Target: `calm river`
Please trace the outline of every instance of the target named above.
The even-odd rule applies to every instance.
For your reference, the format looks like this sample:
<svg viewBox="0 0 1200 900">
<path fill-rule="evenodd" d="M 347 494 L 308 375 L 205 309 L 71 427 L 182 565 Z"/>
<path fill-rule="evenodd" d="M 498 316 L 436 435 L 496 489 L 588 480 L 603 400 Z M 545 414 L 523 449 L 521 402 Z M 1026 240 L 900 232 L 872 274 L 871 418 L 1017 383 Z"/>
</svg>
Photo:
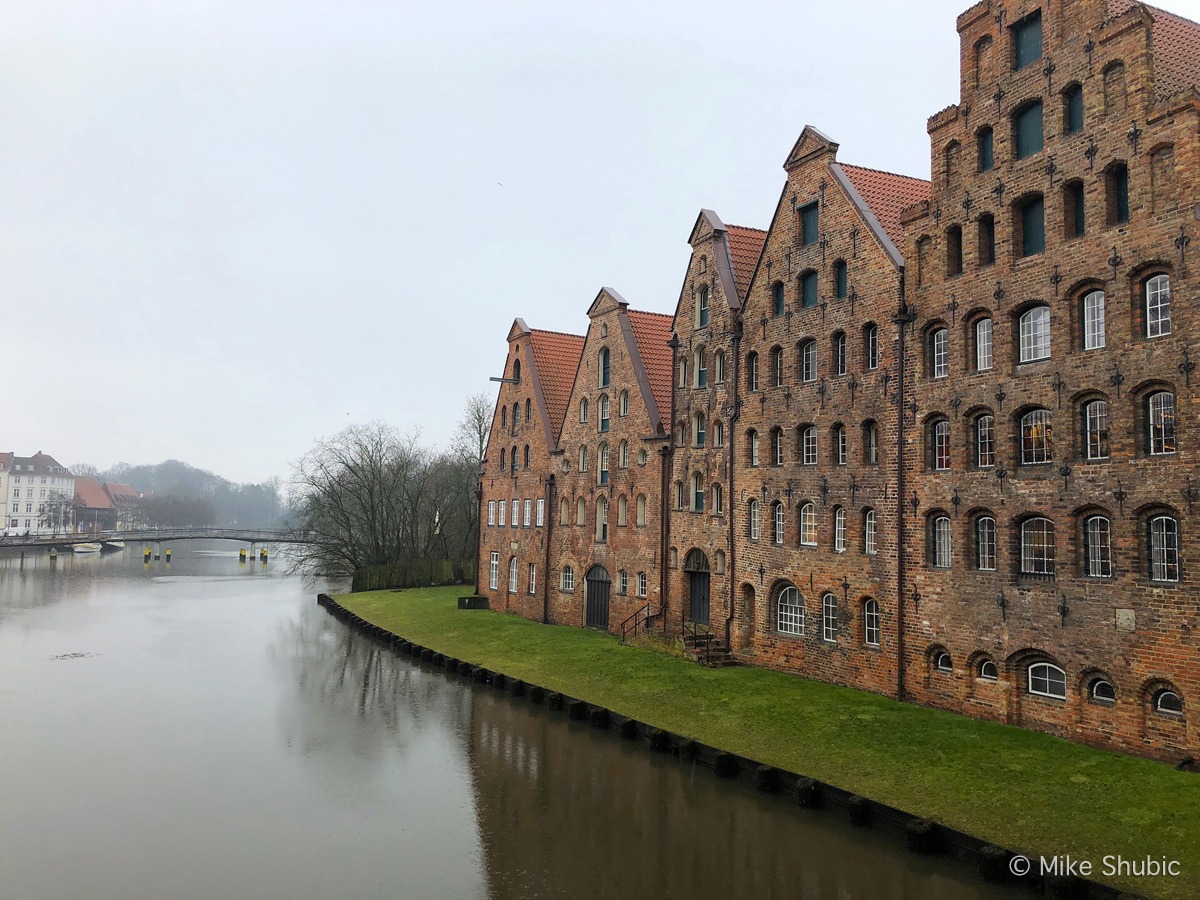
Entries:
<svg viewBox="0 0 1200 900">
<path fill-rule="evenodd" d="M 692 768 L 494 691 L 411 663 L 358 636 L 315 605 L 315 592 L 327 587 L 284 575 L 281 562 L 239 564 L 235 544 L 179 545 L 172 564 L 142 565 L 139 545 L 114 555 L 0 560 L 0 891 L 4 898 L 655 898 L 991 898 L 1011 895 L 978 882 L 969 868 L 907 854 L 891 840 Z"/>
</svg>

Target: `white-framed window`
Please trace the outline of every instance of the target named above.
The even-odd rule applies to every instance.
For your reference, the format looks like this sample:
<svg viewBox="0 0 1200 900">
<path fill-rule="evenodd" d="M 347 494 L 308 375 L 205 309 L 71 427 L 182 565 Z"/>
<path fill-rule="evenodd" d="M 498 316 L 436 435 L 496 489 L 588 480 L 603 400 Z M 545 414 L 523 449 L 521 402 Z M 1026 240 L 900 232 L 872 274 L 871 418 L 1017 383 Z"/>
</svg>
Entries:
<svg viewBox="0 0 1200 900">
<path fill-rule="evenodd" d="M 771 443 L 771 452 L 772 464 L 777 467 L 783 465 L 783 447 L 782 430 L 777 427 L 772 429 L 770 437 Z"/>
<path fill-rule="evenodd" d="M 805 632 L 805 618 L 803 601 L 797 588 L 789 585 L 781 590 L 776 605 L 776 629 L 779 633 L 803 636 Z"/>
<path fill-rule="evenodd" d="M 712 510 L 715 515 L 723 515 L 723 489 L 721 484 L 714 484 L 712 487 Z"/>
<path fill-rule="evenodd" d="M 597 498 L 596 509 L 596 522 L 595 537 L 596 541 L 602 543 L 607 541 L 608 533 L 608 499 L 603 495 Z"/>
<path fill-rule="evenodd" d="M 976 568 L 981 571 L 995 571 L 997 567 L 997 543 L 996 520 L 990 516 L 981 516 L 976 519 L 975 530 L 976 560 Z"/>
<path fill-rule="evenodd" d="M 724 427 L 722 421 L 716 421 L 713 425 L 713 446 L 719 448 L 724 446 Z"/>
<path fill-rule="evenodd" d="M 950 469 L 950 425 L 948 420 L 940 420 L 933 425 L 932 434 L 932 468 L 936 471 L 945 471 Z"/>
<path fill-rule="evenodd" d="M 808 546 L 817 546 L 817 516 L 815 504 L 809 501 L 801 506 L 800 513 L 800 533 L 799 540 L 801 545 Z"/>
<path fill-rule="evenodd" d="M 844 376 L 847 372 L 847 342 L 845 332 L 838 332 L 833 339 L 834 373 L 838 376 Z"/>
<path fill-rule="evenodd" d="M 499 583 L 499 562 L 500 556 L 499 552 L 494 551 L 490 553 L 489 562 L 489 588 L 497 591 Z"/>
<path fill-rule="evenodd" d="M 540 528 L 544 526 L 545 510 L 545 502 L 544 498 L 538 498 L 536 506 L 536 527 Z"/>
<path fill-rule="evenodd" d="M 607 395 L 602 395 L 599 399 L 598 403 L 599 413 L 598 430 L 602 433 L 607 433 L 610 429 L 610 410 L 609 399 Z"/>
<path fill-rule="evenodd" d="M 998 681 L 998 669 L 995 663 L 989 659 L 984 659 L 979 663 L 978 670 L 978 677 L 983 680 L 994 681 Z"/>
<path fill-rule="evenodd" d="M 1176 453 L 1175 416 L 1174 395 L 1168 391 L 1157 391 L 1147 398 L 1148 452 L 1152 455 L 1162 455 Z"/>
<path fill-rule="evenodd" d="M 536 564 L 530 563 L 528 567 L 528 591 L 530 595 L 536 594 L 537 578 L 537 568 Z"/>
<path fill-rule="evenodd" d="M 1024 363 L 1049 358 L 1051 354 L 1050 312 L 1047 306 L 1034 306 L 1021 315 L 1019 321 L 1019 362 Z"/>
<path fill-rule="evenodd" d="M 876 325 L 872 324 L 868 324 L 864 329 L 864 361 L 866 370 L 871 371 L 877 369 L 879 364 L 878 345 L 878 330 Z"/>
<path fill-rule="evenodd" d="M 759 387 L 758 380 L 758 356 L 756 352 L 751 352 L 747 355 L 746 362 L 746 367 L 747 389 L 751 392 L 757 392 Z"/>
<path fill-rule="evenodd" d="M 608 484 L 609 480 L 609 449 L 606 443 L 599 446 L 598 451 L 598 460 L 597 483 L 602 486 Z"/>
<path fill-rule="evenodd" d="M 1025 414 L 1021 420 L 1021 463 L 1025 465 L 1047 463 L 1053 461 L 1053 436 L 1050 412 L 1045 409 L 1034 409 Z"/>
<path fill-rule="evenodd" d="M 1180 577 L 1179 542 L 1179 523 L 1173 516 L 1161 515 L 1150 519 L 1148 523 L 1149 541 L 1149 573 L 1152 580 L 1164 582 L 1178 582 Z"/>
<path fill-rule="evenodd" d="M 802 344 L 800 349 L 801 361 L 801 380 L 806 383 L 815 381 L 817 378 L 817 345 L 815 340 L 808 340 Z"/>
<path fill-rule="evenodd" d="M 696 472 L 691 475 L 691 510 L 698 512 L 703 512 L 705 508 L 705 499 L 704 478 L 702 473 Z"/>
<path fill-rule="evenodd" d="M 804 427 L 801 435 L 802 457 L 801 461 L 803 465 L 810 466 L 816 465 L 818 460 L 817 429 L 815 425 L 811 425 Z"/>
<path fill-rule="evenodd" d="M 505 527 L 507 518 L 507 503 L 501 500 L 498 504 L 498 527 Z"/>
<path fill-rule="evenodd" d="M 515 556 L 510 558 L 508 576 L 508 593 L 515 594 L 518 590 L 518 561 Z"/>
<path fill-rule="evenodd" d="M 1049 663 L 1041 662 L 1032 664 L 1028 667 L 1028 693 L 1035 695 L 1058 699 L 1066 699 L 1066 673 L 1061 668 Z"/>
<path fill-rule="evenodd" d="M 951 656 L 946 651 L 941 651 L 934 654 L 933 661 L 933 666 L 936 671 L 944 673 L 951 673 L 953 670 L 953 664 Z"/>
<path fill-rule="evenodd" d="M 563 567 L 561 575 L 561 587 L 564 592 L 573 592 L 575 584 L 575 580 L 573 568 L 569 565 Z"/>
<path fill-rule="evenodd" d="M 1153 698 L 1154 707 L 1155 711 L 1161 714 L 1172 716 L 1181 716 L 1183 713 L 1183 706 L 1182 701 L 1178 694 L 1173 691 L 1168 689 L 1157 691 Z"/>
<path fill-rule="evenodd" d="M 831 593 L 826 593 L 822 600 L 822 639 L 827 642 L 837 642 L 837 604 L 836 597 Z"/>
<path fill-rule="evenodd" d="M 841 466 L 848 465 L 848 443 L 846 429 L 843 425 L 839 424 L 834 429 L 833 440 L 836 463 Z"/>
<path fill-rule="evenodd" d="M 646 572 L 639 572 L 637 576 L 637 596 L 640 598 L 644 598 L 648 596 L 648 578 Z"/>
<path fill-rule="evenodd" d="M 1109 410 L 1108 402 L 1104 400 L 1094 400 L 1087 403 L 1084 410 L 1085 440 L 1085 458 L 1089 460 L 1097 460 L 1108 459 L 1110 455 Z"/>
<path fill-rule="evenodd" d="M 629 395 L 627 391 L 622 391 L 619 397 L 619 416 L 624 417 L 629 415 Z"/>
<path fill-rule="evenodd" d="M 524 528 L 528 528 L 531 526 L 532 504 L 531 499 L 526 498 L 523 502 L 523 518 L 522 523 Z"/>
<path fill-rule="evenodd" d="M 995 466 L 994 420 L 993 416 L 985 414 L 978 417 L 975 422 L 976 464 L 980 469 Z"/>
<path fill-rule="evenodd" d="M 863 603 L 864 643 L 869 646 L 878 647 L 880 643 L 880 626 L 878 602 L 868 597 Z"/>
<path fill-rule="evenodd" d="M 1087 518 L 1084 523 L 1084 556 L 1086 577 L 1107 578 L 1112 576 L 1112 557 L 1111 522 L 1106 516 L 1095 515 Z"/>
<path fill-rule="evenodd" d="M 709 316 L 709 289 L 707 285 L 701 285 L 699 292 L 699 299 L 697 307 L 697 327 L 702 328 L 708 326 Z"/>
<path fill-rule="evenodd" d="M 1105 298 L 1105 293 L 1101 290 L 1093 290 L 1086 294 L 1083 299 L 1084 350 L 1100 349 L 1106 347 Z"/>
<path fill-rule="evenodd" d="M 867 555 L 876 555 L 877 551 L 876 536 L 876 523 L 877 525 L 876 512 L 872 509 L 867 508 L 864 513 L 863 551 Z"/>
<path fill-rule="evenodd" d="M 647 522 L 647 497 L 643 494 L 639 494 L 637 498 L 636 509 L 636 526 L 646 526 Z"/>
<path fill-rule="evenodd" d="M 519 527 L 519 523 L 520 501 L 515 497 L 511 502 L 511 515 L 510 524 L 513 529 Z"/>
<path fill-rule="evenodd" d="M 582 398 L 580 402 L 580 422 L 585 424 L 588 420 L 589 408 L 589 403 L 587 398 Z"/>
<path fill-rule="evenodd" d="M 713 364 L 713 373 L 716 384 L 723 384 L 725 379 L 724 366 L 724 354 L 721 350 L 714 351 Z"/>
<path fill-rule="evenodd" d="M 847 538 L 846 529 L 846 510 L 840 506 L 835 508 L 834 515 L 834 548 L 836 552 L 844 552 L 846 549 Z"/>
<path fill-rule="evenodd" d="M 784 357 L 782 348 L 777 347 L 771 350 L 772 373 L 772 382 L 774 387 L 782 387 L 784 380 Z"/>
<path fill-rule="evenodd" d="M 944 328 L 939 328 L 932 332 L 930 343 L 931 359 L 931 371 L 934 378 L 943 378 L 949 376 L 949 331 Z"/>
<path fill-rule="evenodd" d="M 753 541 L 758 541 L 760 534 L 759 511 L 759 504 L 756 499 L 752 498 L 747 502 L 747 512 L 749 535 L 749 539 Z"/>
<path fill-rule="evenodd" d="M 748 434 L 749 464 L 752 468 L 759 465 L 759 440 L 757 431 L 751 430 Z"/>
<path fill-rule="evenodd" d="M 487 522 L 488 526 L 495 526 L 496 522 L 496 500 L 490 500 L 488 504 L 488 511 Z"/>
<path fill-rule="evenodd" d="M 785 515 L 783 503 L 777 501 L 773 505 L 773 540 L 776 545 L 782 545 L 784 541 Z"/>
<path fill-rule="evenodd" d="M 1089 699 L 1102 703 L 1111 703 L 1115 702 L 1115 690 L 1112 683 L 1102 678 L 1096 678 L 1089 683 L 1088 690 Z"/>
<path fill-rule="evenodd" d="M 1021 565 L 1020 570 L 1023 574 L 1044 575 L 1055 575 L 1055 536 L 1053 523 L 1048 519 L 1041 517 L 1035 517 L 1024 521 L 1021 526 Z"/>
<path fill-rule="evenodd" d="M 619 573 L 619 593 L 622 595 L 628 595 L 629 577 L 628 572 L 622 569 Z"/>
<path fill-rule="evenodd" d="M 1170 283 L 1169 278 L 1165 273 L 1149 278 L 1145 283 L 1146 334 L 1149 339 L 1172 334 Z"/>
<path fill-rule="evenodd" d="M 626 440 L 622 440 L 619 444 L 618 451 L 618 467 L 621 469 L 627 469 L 629 465 L 629 454 L 628 443 Z"/>
<path fill-rule="evenodd" d="M 939 516 L 934 518 L 931 527 L 932 549 L 929 562 L 936 568 L 950 568 L 952 563 L 951 530 L 951 523 L 948 516 Z"/>
<path fill-rule="evenodd" d="M 703 412 L 698 412 L 694 414 L 692 424 L 692 443 L 694 447 L 701 448 L 705 447 L 706 443 L 706 418 Z"/>
<path fill-rule="evenodd" d="M 989 318 L 983 318 L 976 322 L 975 327 L 976 371 L 986 371 L 993 368 L 993 321 Z"/>
</svg>

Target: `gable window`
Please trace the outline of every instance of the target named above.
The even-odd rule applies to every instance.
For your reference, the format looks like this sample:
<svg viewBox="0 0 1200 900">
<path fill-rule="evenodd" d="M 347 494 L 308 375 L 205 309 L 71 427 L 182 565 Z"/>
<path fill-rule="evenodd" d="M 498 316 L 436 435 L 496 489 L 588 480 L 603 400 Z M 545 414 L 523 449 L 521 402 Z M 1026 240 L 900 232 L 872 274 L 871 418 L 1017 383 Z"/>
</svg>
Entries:
<svg viewBox="0 0 1200 900">
<path fill-rule="evenodd" d="M 628 416 L 629 412 L 629 395 L 627 391 L 622 391 L 619 400 L 619 415 L 622 417 Z"/>
<path fill-rule="evenodd" d="M 776 630 L 782 634 L 804 635 L 805 631 L 804 611 L 803 602 L 797 588 L 789 585 L 782 589 L 776 602 Z"/>
<path fill-rule="evenodd" d="M 610 378 L 611 374 L 610 365 L 611 354 L 608 348 L 601 348 L 599 355 L 599 382 L 598 386 L 601 388 L 607 388 L 610 383 Z"/>
<path fill-rule="evenodd" d="M 1021 465 L 1049 463 L 1054 458 L 1051 416 L 1047 409 L 1032 409 L 1023 415 L 1020 421 L 1021 457 Z"/>
<path fill-rule="evenodd" d="M 772 465 L 778 467 L 783 465 L 783 447 L 782 430 L 778 427 L 772 429 L 770 437 L 771 441 L 771 453 Z"/>
<path fill-rule="evenodd" d="M 1170 283 L 1168 275 L 1160 274 L 1147 279 L 1144 286 L 1146 331 L 1147 337 L 1152 338 L 1168 335 L 1172 333 Z"/>
<path fill-rule="evenodd" d="M 783 352 L 782 348 L 776 347 L 771 350 L 772 380 L 774 387 L 782 387 L 784 379 L 784 367 Z"/>
<path fill-rule="evenodd" d="M 875 555 L 877 551 L 876 536 L 876 526 L 877 522 L 875 510 L 869 508 L 864 512 L 863 523 L 864 527 L 863 532 L 864 541 L 863 546 L 863 552 L 867 555 Z"/>
<path fill-rule="evenodd" d="M 993 321 L 986 317 L 977 321 L 974 328 L 975 338 L 975 358 L 977 371 L 986 371 L 993 368 Z"/>
<path fill-rule="evenodd" d="M 963 271 L 963 250 L 962 227 L 958 225 L 953 225 L 946 231 L 946 248 L 947 276 L 952 277 L 961 275 Z"/>
<path fill-rule="evenodd" d="M 1086 403 L 1084 407 L 1085 455 L 1086 460 L 1101 460 L 1108 459 L 1110 455 L 1109 418 L 1108 402 L 1104 400 L 1097 399 Z"/>
<path fill-rule="evenodd" d="M 713 447 L 724 447 L 724 426 L 722 422 L 718 421 L 713 424 Z"/>
<path fill-rule="evenodd" d="M 1109 166 L 1105 174 L 1107 224 L 1111 226 L 1129 222 L 1129 174 L 1127 164 L 1118 162 Z"/>
<path fill-rule="evenodd" d="M 1062 93 L 1063 105 L 1063 133 L 1067 135 L 1079 133 L 1083 130 L 1084 122 L 1083 94 L 1081 85 L 1073 84 Z"/>
<path fill-rule="evenodd" d="M 931 519 L 929 534 L 930 545 L 929 562 L 934 568 L 951 568 L 951 523 L 949 517 L 942 514 Z"/>
<path fill-rule="evenodd" d="M 876 369 L 879 363 L 878 350 L 878 333 L 877 326 L 873 324 L 869 324 L 864 327 L 863 333 L 864 337 L 864 362 L 866 370 L 870 371 Z"/>
<path fill-rule="evenodd" d="M 862 430 L 863 434 L 863 459 L 866 464 L 875 466 L 878 462 L 878 427 L 876 422 L 872 421 L 868 421 L 863 424 Z"/>
<path fill-rule="evenodd" d="M 1038 194 L 1025 200 L 1018 205 L 1015 223 L 1019 227 L 1020 234 L 1015 242 L 1020 249 L 1020 257 L 1026 257 L 1042 253 L 1045 249 L 1044 204 L 1042 196 Z"/>
<path fill-rule="evenodd" d="M 532 412 L 531 400 L 528 397 L 525 402 L 525 422 L 527 423 L 531 422 Z"/>
<path fill-rule="evenodd" d="M 1066 699 L 1066 674 L 1062 669 L 1049 663 L 1043 663 L 1031 664 L 1028 670 L 1028 692 L 1035 695 L 1058 699 Z"/>
<path fill-rule="evenodd" d="M 683 388 L 688 387 L 687 362 L 685 358 L 681 357 L 678 362 L 678 387 Z"/>
<path fill-rule="evenodd" d="M 1017 71 L 1040 60 L 1043 52 L 1042 18 L 1040 10 L 1031 14 L 1012 26 L 1011 31 L 1013 51 L 1013 70 Z"/>
<path fill-rule="evenodd" d="M 817 377 L 817 345 L 815 340 L 809 339 L 802 343 L 800 347 L 801 381 L 807 383 L 815 381 Z"/>
<path fill-rule="evenodd" d="M 1020 573 L 1024 574 L 1053 576 L 1055 572 L 1055 536 L 1053 523 L 1048 519 L 1041 517 L 1026 519 L 1021 525 Z"/>
<path fill-rule="evenodd" d="M 831 593 L 826 593 L 822 599 L 822 635 L 824 642 L 837 642 L 837 604 L 836 597 Z"/>
<path fill-rule="evenodd" d="M 759 440 L 757 431 L 751 430 L 747 433 L 748 451 L 748 464 L 752 467 L 757 467 L 759 464 Z"/>
<path fill-rule="evenodd" d="M 1084 187 L 1081 181 L 1075 180 L 1065 184 L 1063 188 L 1063 205 L 1064 235 L 1066 239 L 1072 239 L 1084 236 L 1086 232 L 1086 224 Z"/>
<path fill-rule="evenodd" d="M 579 452 L 579 459 L 578 470 L 581 472 L 587 472 L 588 458 L 587 448 L 581 445 Z"/>
<path fill-rule="evenodd" d="M 1083 350 L 1102 349 L 1106 344 L 1105 295 L 1102 290 L 1094 290 L 1087 293 L 1082 300 L 1084 332 Z"/>
<path fill-rule="evenodd" d="M 800 515 L 799 543 L 804 546 L 817 546 L 817 517 L 815 505 L 811 501 L 801 505 Z"/>
<path fill-rule="evenodd" d="M 835 460 L 837 465 L 842 466 L 847 465 L 848 461 L 848 444 L 846 430 L 843 425 L 838 424 L 833 427 L 832 440 Z"/>
<path fill-rule="evenodd" d="M 801 461 L 802 465 L 809 466 L 816 465 L 818 461 L 817 434 L 817 429 L 815 425 L 810 425 L 802 428 L 801 435 Z"/>
<path fill-rule="evenodd" d="M 750 541 L 758 541 L 760 533 L 759 510 L 759 502 L 755 499 L 751 498 L 748 502 L 747 507 L 748 533 Z"/>
<path fill-rule="evenodd" d="M 847 538 L 846 527 L 846 510 L 839 506 L 834 510 L 834 547 L 835 551 L 840 553 L 846 551 L 846 542 Z"/>
<path fill-rule="evenodd" d="M 1023 313 L 1019 320 L 1019 361 L 1023 363 L 1036 361 L 1051 357 L 1050 312 L 1047 306 L 1035 306 Z"/>
<path fill-rule="evenodd" d="M 995 571 L 997 567 L 997 539 L 996 520 L 990 516 L 980 516 L 975 522 L 975 559 L 977 571 Z"/>
<path fill-rule="evenodd" d="M 1124 67 L 1121 62 L 1114 62 L 1105 68 L 1103 73 L 1104 111 L 1105 116 L 1123 116 L 1127 110 L 1127 97 Z"/>
<path fill-rule="evenodd" d="M 808 271 L 801 276 L 801 288 L 802 308 L 808 309 L 815 308 L 818 304 L 818 280 L 816 271 Z"/>
<path fill-rule="evenodd" d="M 702 412 L 698 412 L 694 415 L 692 424 L 693 440 L 693 446 L 699 448 L 704 448 L 706 441 L 706 426 L 705 417 Z"/>
<path fill-rule="evenodd" d="M 846 336 L 844 332 L 838 332 L 833 336 L 832 346 L 834 369 L 834 374 L 838 376 L 844 376 L 847 372 L 847 349 Z"/>
<path fill-rule="evenodd" d="M 694 472 L 691 477 L 691 510 L 697 512 L 703 512 L 705 508 L 705 501 L 704 478 L 700 472 Z"/>
<path fill-rule="evenodd" d="M 721 484 L 714 484 L 712 488 L 712 505 L 713 513 L 717 515 L 723 514 L 723 490 Z"/>
<path fill-rule="evenodd" d="M 784 541 L 785 517 L 784 506 L 782 502 L 776 501 L 772 506 L 773 530 L 773 542 L 777 545 L 782 545 Z"/>
<path fill-rule="evenodd" d="M 724 353 L 718 349 L 714 354 L 713 366 L 714 370 L 714 379 L 717 384 L 723 384 L 725 379 L 724 374 Z"/>
<path fill-rule="evenodd" d="M 1174 395 L 1168 391 L 1160 391 L 1152 394 L 1147 398 L 1147 450 L 1150 455 L 1162 455 L 1176 453 L 1175 416 Z"/>
<path fill-rule="evenodd" d="M 819 207 L 817 201 L 800 207 L 799 213 L 801 232 L 801 244 L 807 246 L 816 243 L 818 239 L 819 225 Z"/>
<path fill-rule="evenodd" d="M 701 389 L 707 387 L 708 377 L 707 349 L 703 347 L 699 347 L 694 354 L 694 362 L 693 367 L 695 375 L 695 387 Z"/>
<path fill-rule="evenodd" d="M 599 415 L 599 432 L 604 433 L 610 431 L 610 410 L 609 399 L 606 395 L 602 395 L 598 401 Z"/>
<path fill-rule="evenodd" d="M 758 374 L 758 357 L 757 353 L 752 351 L 747 355 L 746 362 L 746 368 L 747 388 L 749 392 L 757 392 L 759 387 Z"/>
<path fill-rule="evenodd" d="M 609 481 L 609 450 L 607 444 L 601 444 L 598 450 L 598 484 L 602 486 L 607 485 Z"/>
<path fill-rule="evenodd" d="M 995 221 L 991 212 L 979 215 L 978 226 L 978 260 L 980 267 L 995 264 Z"/>
<path fill-rule="evenodd" d="M 1043 109 L 1041 100 L 1035 100 L 1018 108 L 1013 117 L 1013 137 L 1016 160 L 1025 159 L 1041 151 L 1044 145 L 1043 132 Z"/>
<path fill-rule="evenodd" d="M 779 316 L 783 315 L 785 310 L 785 290 L 783 282 L 776 282 L 773 286 L 772 290 L 774 315 Z"/>
<path fill-rule="evenodd" d="M 976 134 L 978 171 L 985 172 L 994 169 L 994 136 L 993 129 L 989 126 L 983 126 Z"/>
<path fill-rule="evenodd" d="M 948 420 L 943 419 L 933 423 L 930 429 L 930 468 L 936 471 L 945 471 L 950 469 L 950 425 Z"/>
<path fill-rule="evenodd" d="M 709 290 L 708 285 L 701 285 L 699 292 L 699 296 L 697 312 L 697 323 L 698 327 L 702 328 L 707 326 L 709 321 Z"/>
<path fill-rule="evenodd" d="M 1087 577 L 1100 578 L 1108 578 L 1112 576 L 1112 557 L 1111 522 L 1107 517 L 1100 515 L 1093 515 L 1084 520 L 1084 572 Z"/>
<path fill-rule="evenodd" d="M 580 422 L 585 424 L 588 420 L 589 408 L 588 398 L 582 398 L 580 402 Z"/>
<path fill-rule="evenodd" d="M 848 294 L 848 270 L 847 263 L 843 260 L 837 260 L 834 265 L 834 290 L 835 296 L 839 299 L 845 299 Z"/>
<path fill-rule="evenodd" d="M 629 454 L 628 441 L 622 440 L 619 445 L 618 454 L 618 468 L 625 469 L 629 467 Z"/>
<path fill-rule="evenodd" d="M 949 376 L 949 331 L 945 328 L 938 328 L 931 333 L 929 346 L 931 375 L 935 378 L 944 378 Z"/>
</svg>

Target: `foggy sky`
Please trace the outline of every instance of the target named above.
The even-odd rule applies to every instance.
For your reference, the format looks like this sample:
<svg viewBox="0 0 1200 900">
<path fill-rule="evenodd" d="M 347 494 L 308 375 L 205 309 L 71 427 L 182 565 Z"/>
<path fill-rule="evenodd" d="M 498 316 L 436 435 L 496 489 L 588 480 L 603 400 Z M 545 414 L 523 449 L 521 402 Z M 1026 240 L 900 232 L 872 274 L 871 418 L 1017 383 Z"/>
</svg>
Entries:
<svg viewBox="0 0 1200 900">
<path fill-rule="evenodd" d="M 0 3 L 0 292 L 6 312 L 0 450 L 53 453 L 63 464 L 181 459 L 241 482 L 283 475 L 316 438 L 376 418 L 444 445 L 469 393 L 494 391 L 511 319 L 520 315 L 533 327 L 583 332 L 587 307 L 602 285 L 612 286 L 636 307 L 672 313 L 687 263 L 687 236 L 700 207 L 712 207 L 728 223 L 767 228 L 783 182 L 782 162 L 806 122 L 840 142 L 842 161 L 929 177 L 927 117 L 958 99 L 956 16 L 969 1 L 793 0 L 787 4 L 559 2 L 71 2 Z"/>
</svg>

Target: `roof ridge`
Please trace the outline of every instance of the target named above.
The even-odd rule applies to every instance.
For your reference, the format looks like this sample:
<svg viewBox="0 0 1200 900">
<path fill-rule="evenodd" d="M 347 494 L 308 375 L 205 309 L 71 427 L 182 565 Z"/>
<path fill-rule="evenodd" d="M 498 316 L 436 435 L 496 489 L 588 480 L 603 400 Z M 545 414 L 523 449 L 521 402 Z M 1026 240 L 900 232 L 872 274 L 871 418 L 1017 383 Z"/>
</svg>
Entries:
<svg viewBox="0 0 1200 900">
<path fill-rule="evenodd" d="M 750 226 L 735 225 L 729 224 L 726 228 L 736 228 L 743 231 L 751 231 L 764 234 L 767 234 L 767 229 L 762 229 Z"/>
<path fill-rule="evenodd" d="M 564 332 L 548 329 L 530 328 L 530 333 L 552 334 L 553 335 L 583 339 L 586 337 L 579 334 Z"/>
<path fill-rule="evenodd" d="M 844 167 L 864 171 L 915 181 L 927 184 L 931 184 L 931 180 L 923 178 L 871 167 L 858 165 L 839 161 L 838 164 Z"/>
<path fill-rule="evenodd" d="M 670 313 L 663 313 L 646 310 L 633 309 L 629 309 L 627 313 L 652 316 L 656 316 L 670 319 L 675 317 Z"/>
</svg>

